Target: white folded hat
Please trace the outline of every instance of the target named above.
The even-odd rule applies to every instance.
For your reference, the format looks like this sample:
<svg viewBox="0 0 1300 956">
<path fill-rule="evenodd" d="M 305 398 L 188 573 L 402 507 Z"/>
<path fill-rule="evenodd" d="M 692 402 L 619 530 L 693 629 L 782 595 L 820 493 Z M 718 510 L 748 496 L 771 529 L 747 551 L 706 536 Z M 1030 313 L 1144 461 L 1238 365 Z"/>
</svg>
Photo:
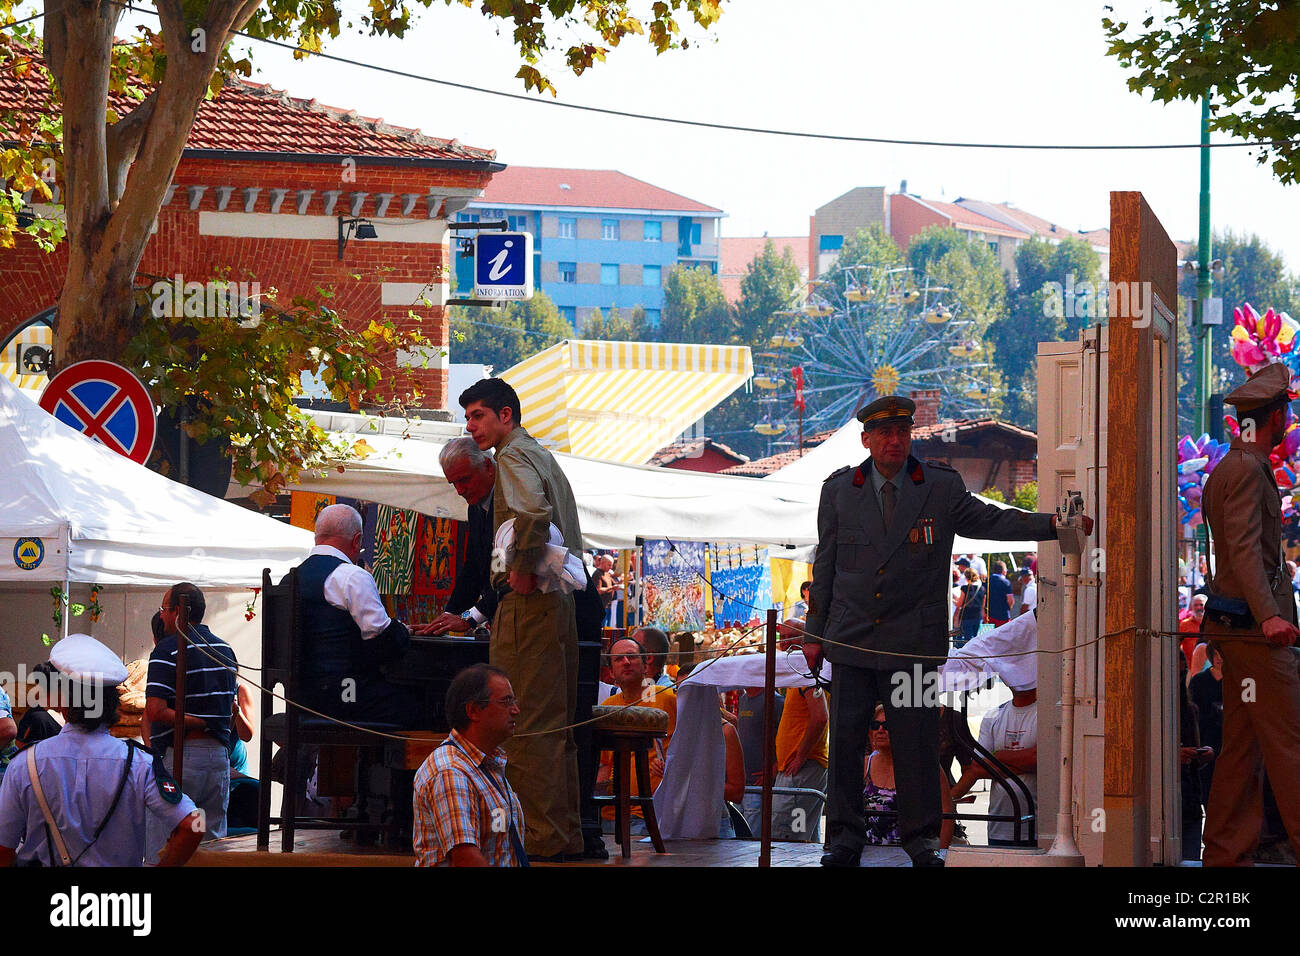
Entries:
<svg viewBox="0 0 1300 956">
<path fill-rule="evenodd" d="M 68 635 L 54 644 L 50 652 L 49 662 L 70 679 L 79 682 L 100 682 L 114 687 L 127 679 L 128 671 L 125 665 L 110 648 L 88 635 L 79 633 Z"/>
<path fill-rule="evenodd" d="M 585 589 L 587 585 L 586 569 L 581 558 L 571 553 L 564 545 L 562 534 L 553 522 L 549 527 L 549 540 L 534 572 L 537 578 L 538 589 L 546 593 L 557 591 L 568 593 Z M 506 565 L 514 560 L 514 518 L 505 520 L 497 530 L 494 541 L 494 555 L 503 554 Z"/>
</svg>

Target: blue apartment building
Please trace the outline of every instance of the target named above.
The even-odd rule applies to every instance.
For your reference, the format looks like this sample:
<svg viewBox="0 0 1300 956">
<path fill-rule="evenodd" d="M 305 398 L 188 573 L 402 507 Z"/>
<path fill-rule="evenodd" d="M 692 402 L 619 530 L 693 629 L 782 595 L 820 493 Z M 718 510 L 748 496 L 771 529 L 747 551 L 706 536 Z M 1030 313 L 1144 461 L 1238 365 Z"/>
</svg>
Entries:
<svg viewBox="0 0 1300 956">
<path fill-rule="evenodd" d="M 624 314 L 641 305 L 650 324 L 657 326 L 664 299 L 663 281 L 674 266 L 703 267 L 717 274 L 720 260 L 720 223 L 723 211 L 615 171 L 510 166 L 494 176 L 482 195 L 458 214 L 459 221 L 508 221 L 511 229 L 534 234 L 534 284 L 554 301 L 562 314 L 577 331 L 595 309 L 606 315 L 615 307 Z M 463 290 L 472 287 L 472 261 L 456 258 L 456 288 Z"/>
</svg>

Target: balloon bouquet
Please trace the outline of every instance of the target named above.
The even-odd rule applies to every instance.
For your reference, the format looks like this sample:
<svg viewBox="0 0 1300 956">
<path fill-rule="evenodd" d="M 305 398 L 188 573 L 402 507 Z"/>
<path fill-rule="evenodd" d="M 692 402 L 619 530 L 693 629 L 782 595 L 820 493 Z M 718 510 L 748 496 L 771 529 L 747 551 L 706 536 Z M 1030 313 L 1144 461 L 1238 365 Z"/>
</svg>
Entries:
<svg viewBox="0 0 1300 956">
<path fill-rule="evenodd" d="M 1297 389 L 1300 376 L 1300 349 L 1297 345 L 1297 334 L 1300 330 L 1300 324 L 1286 313 L 1279 313 L 1270 308 L 1262 317 L 1247 303 L 1233 311 L 1235 323 L 1230 336 L 1232 357 L 1250 376 L 1274 361 L 1286 365 L 1291 374 L 1293 392 Z M 1297 484 L 1300 465 L 1297 455 L 1300 450 L 1300 422 L 1293 411 L 1289 411 L 1289 423 L 1283 439 L 1271 451 L 1270 460 L 1275 480 L 1282 495 L 1282 515 L 1285 523 L 1292 525 L 1290 537 L 1294 537 L 1294 520 L 1297 513 L 1289 491 Z M 1235 438 L 1241 433 L 1236 419 L 1229 415 L 1224 415 L 1225 432 Z M 1182 501 L 1182 445 L 1180 441 L 1180 505 Z M 1208 474 L 1214 464 L 1209 464 L 1204 473 Z"/>
</svg>

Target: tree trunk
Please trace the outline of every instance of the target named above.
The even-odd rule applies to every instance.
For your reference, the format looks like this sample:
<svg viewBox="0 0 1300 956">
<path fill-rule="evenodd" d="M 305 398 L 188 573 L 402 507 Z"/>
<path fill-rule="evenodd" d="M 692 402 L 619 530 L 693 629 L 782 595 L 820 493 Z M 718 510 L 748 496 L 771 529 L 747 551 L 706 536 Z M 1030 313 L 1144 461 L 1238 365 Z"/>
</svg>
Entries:
<svg viewBox="0 0 1300 956">
<path fill-rule="evenodd" d="M 111 46 L 121 6 L 101 0 L 69 0 L 67 5 L 46 2 L 59 9 L 47 15 L 46 40 L 51 70 L 63 94 L 68 269 L 58 305 L 57 329 L 60 366 L 95 357 L 119 362 L 136 329 L 133 281 L 167 188 L 170 184 L 222 50 L 231 32 L 244 24 L 261 0 L 216 0 L 208 4 L 201 24 L 205 41 L 200 51 L 193 50 L 191 25 L 186 22 L 179 0 L 159 0 L 158 7 L 169 64 L 162 80 L 142 104 L 111 127 L 105 127 Z"/>
</svg>

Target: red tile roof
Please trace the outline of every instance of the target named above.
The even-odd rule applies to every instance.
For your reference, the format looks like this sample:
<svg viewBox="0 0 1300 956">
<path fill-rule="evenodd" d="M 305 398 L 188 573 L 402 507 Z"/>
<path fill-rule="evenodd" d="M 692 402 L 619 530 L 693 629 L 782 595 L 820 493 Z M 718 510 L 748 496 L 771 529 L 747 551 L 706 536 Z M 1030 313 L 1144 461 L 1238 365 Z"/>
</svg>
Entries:
<svg viewBox="0 0 1300 956">
<path fill-rule="evenodd" d="M 426 136 L 418 130 L 388 125 L 380 118 L 362 117 L 358 113 L 287 95 L 264 84 L 250 83 L 232 76 L 215 99 L 202 102 L 186 148 L 239 151 L 486 161 L 494 160 L 495 151 L 465 146 L 456 141 Z M 0 70 L 0 110 L 13 110 L 29 119 L 48 108 L 48 88 L 43 70 L 33 69 L 21 80 L 7 70 Z M 133 108 L 134 101 L 119 93 L 111 97 L 112 106 L 123 114 Z M 0 132 L 12 136 L 14 129 Z"/>
<path fill-rule="evenodd" d="M 1025 237 L 1029 236 L 1029 230 L 1023 227 L 1012 226 L 988 217 L 958 204 L 909 196 L 912 199 L 921 203 L 944 216 L 957 225 L 999 235 Z"/>
<path fill-rule="evenodd" d="M 634 178 L 616 170 L 598 170 L 512 166 L 494 175 L 483 196 L 474 205 L 492 205 L 553 206 L 583 208 L 640 209 L 669 212 L 723 213 L 715 208 Z"/>
<path fill-rule="evenodd" d="M 673 443 L 660 449 L 653 455 L 648 464 L 662 466 L 684 459 L 701 456 L 705 450 L 711 450 L 720 455 L 741 463 L 749 461 L 746 456 L 735 451 L 725 444 L 704 437 L 704 439 Z"/>
<path fill-rule="evenodd" d="M 771 474 L 802 457 L 798 449 L 791 449 L 765 458 L 756 459 L 721 470 L 721 474 L 752 476 L 762 477 Z M 820 444 L 833 435 L 838 429 L 832 429 L 804 437 L 804 453 Z"/>
</svg>

